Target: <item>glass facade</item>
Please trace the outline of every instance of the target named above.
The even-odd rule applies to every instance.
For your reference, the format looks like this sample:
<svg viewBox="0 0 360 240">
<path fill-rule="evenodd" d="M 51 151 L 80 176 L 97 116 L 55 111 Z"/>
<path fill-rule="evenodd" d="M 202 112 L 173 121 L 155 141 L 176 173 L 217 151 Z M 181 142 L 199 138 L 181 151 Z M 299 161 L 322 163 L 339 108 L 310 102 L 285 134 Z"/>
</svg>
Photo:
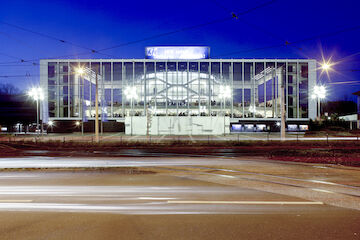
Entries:
<svg viewBox="0 0 360 240">
<path fill-rule="evenodd" d="M 41 75 L 41 84 L 47 88 L 47 97 L 49 117 L 54 119 L 79 118 L 95 118 L 96 74 L 98 79 L 99 113 L 110 119 L 122 118 L 126 116 L 145 116 L 149 113 L 158 116 L 229 116 L 236 119 L 280 119 L 281 89 L 283 83 L 285 90 L 285 99 L 287 119 L 309 119 L 309 62 L 314 60 L 286 60 L 260 59 L 248 60 L 242 59 L 226 60 L 214 59 L 192 60 L 152 60 L 148 59 L 130 60 L 108 60 L 104 59 L 74 60 L 59 60 L 42 60 L 41 68 L 47 72 L 46 76 Z M 78 67 L 86 69 L 85 74 L 79 75 L 75 72 Z"/>
</svg>

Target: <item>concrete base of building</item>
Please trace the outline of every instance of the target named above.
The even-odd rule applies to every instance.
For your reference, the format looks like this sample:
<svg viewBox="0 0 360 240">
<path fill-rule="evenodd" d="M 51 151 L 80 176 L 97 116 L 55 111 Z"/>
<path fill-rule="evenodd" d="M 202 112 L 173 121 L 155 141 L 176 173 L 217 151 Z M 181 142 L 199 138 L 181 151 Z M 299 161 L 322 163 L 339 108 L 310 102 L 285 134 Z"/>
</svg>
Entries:
<svg viewBox="0 0 360 240">
<path fill-rule="evenodd" d="M 213 135 L 230 134 L 230 117 L 226 116 L 153 116 L 149 117 L 143 116 L 129 116 L 125 118 L 125 134 L 130 135 L 200 135 Z"/>
</svg>

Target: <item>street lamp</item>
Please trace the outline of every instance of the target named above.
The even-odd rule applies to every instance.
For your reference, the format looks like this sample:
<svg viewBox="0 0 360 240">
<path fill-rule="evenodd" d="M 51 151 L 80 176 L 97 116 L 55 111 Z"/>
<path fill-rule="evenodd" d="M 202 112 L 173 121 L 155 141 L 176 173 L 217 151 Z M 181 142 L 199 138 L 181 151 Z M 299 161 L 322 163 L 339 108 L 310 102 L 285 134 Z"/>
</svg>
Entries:
<svg viewBox="0 0 360 240">
<path fill-rule="evenodd" d="M 136 87 L 134 86 L 129 86 L 125 88 L 124 93 L 126 97 L 126 98 L 130 99 L 130 104 L 131 112 L 130 110 L 131 124 L 131 136 L 133 133 L 133 126 L 132 122 L 133 112 L 133 100 L 136 99 L 137 99 Z"/>
<path fill-rule="evenodd" d="M 223 106 L 224 114 L 225 116 L 225 110 L 226 100 L 227 98 L 231 98 L 231 87 L 229 86 L 221 85 L 220 87 L 220 91 L 219 96 L 223 101 Z"/>
<path fill-rule="evenodd" d="M 131 113 L 133 110 L 133 99 L 136 99 L 138 97 L 136 91 L 136 87 L 134 86 L 128 86 L 124 91 L 124 93 L 126 97 L 126 98 L 130 99 L 131 103 L 130 102 L 131 109 Z"/>
<path fill-rule="evenodd" d="M 84 133 L 84 112 L 83 108 L 84 88 L 84 84 L 82 78 L 80 78 L 79 84 L 82 85 L 81 102 L 80 107 L 82 122 L 81 120 L 81 128 L 82 136 Z M 83 76 L 86 73 L 84 68 L 82 67 L 78 67 L 76 68 L 75 69 L 75 73 L 79 75 L 79 76 Z M 75 123 L 78 124 L 78 122 Z M 79 126 L 80 124 L 79 125 L 76 126 Z"/>
<path fill-rule="evenodd" d="M 312 99 L 317 100 L 317 115 L 319 120 L 320 120 L 321 112 L 321 99 L 325 98 L 326 96 L 326 90 L 325 86 L 320 85 L 316 85 L 313 90 L 312 96 Z"/>
<path fill-rule="evenodd" d="M 232 94 L 232 91 L 230 86 L 225 85 L 221 85 L 220 87 L 220 91 L 219 95 L 220 99 L 224 100 L 223 101 L 223 106 L 224 106 L 223 110 L 224 122 L 224 136 L 225 134 L 225 111 L 226 99 L 231 98 Z"/>
<path fill-rule="evenodd" d="M 98 143 L 100 142 L 99 135 L 99 123 L 98 104 L 99 106 L 98 97 L 98 77 L 99 73 L 97 68 L 95 68 L 95 90 L 95 139 L 96 143 Z M 91 76 L 91 73 L 89 69 L 87 68 L 77 67 L 75 70 L 76 73 L 82 76 L 82 75 L 86 74 Z M 82 128 L 82 133 L 83 131 L 83 126 Z M 83 125 L 83 120 L 82 123 Z"/>
<path fill-rule="evenodd" d="M 330 60 L 326 61 L 324 60 L 321 64 L 320 62 L 322 72 L 324 72 L 328 73 L 328 71 L 332 70 L 332 66 L 335 64 L 333 62 L 332 64 Z"/>
<path fill-rule="evenodd" d="M 38 132 L 39 128 L 39 102 L 43 100 L 44 99 L 44 95 L 42 89 L 39 87 L 35 88 L 33 88 L 28 92 L 28 96 L 29 96 L 34 100 L 36 101 L 37 111 L 37 125 L 36 129 Z"/>
</svg>

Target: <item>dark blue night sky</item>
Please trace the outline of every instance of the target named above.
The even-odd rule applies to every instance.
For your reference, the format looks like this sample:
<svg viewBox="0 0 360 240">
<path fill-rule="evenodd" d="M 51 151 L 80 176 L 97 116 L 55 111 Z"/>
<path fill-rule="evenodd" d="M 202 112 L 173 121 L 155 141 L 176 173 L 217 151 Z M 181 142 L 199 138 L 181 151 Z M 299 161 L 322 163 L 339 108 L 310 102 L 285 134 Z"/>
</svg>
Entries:
<svg viewBox="0 0 360 240">
<path fill-rule="evenodd" d="M 24 90 L 39 82 L 39 66 L 31 66 L 32 62 L 38 63 L 38 59 L 62 57 L 84 53 L 77 58 L 144 58 L 144 50 L 146 46 L 167 45 L 193 45 L 210 46 L 212 58 L 313 58 L 320 61 L 323 55 L 326 59 L 330 58 L 339 64 L 334 66 L 335 72 L 330 72 L 330 79 L 325 75 L 319 76 L 320 81 L 328 84 L 329 94 L 328 99 L 332 100 L 348 98 L 352 100 L 351 93 L 360 90 L 360 84 L 329 85 L 329 82 L 360 81 L 360 2 L 354 0 L 332 1 L 319 0 L 291 1 L 287 0 L 269 1 L 210 0 L 204 1 L 185 0 L 181 1 L 116 1 L 68 0 L 36 1 L 2 0 L 0 10 L 0 74 L 9 78 L 0 77 L 1 83 L 11 83 Z M 201 24 L 213 21 L 217 23 L 189 29 L 172 34 L 106 50 L 93 54 L 88 49 L 102 49 Z M 68 44 L 7 25 L 11 24 L 75 44 Z M 253 9 L 236 20 L 231 18 L 231 12 L 241 13 Z M 21 59 L 34 61 L 21 63 Z M 30 74 L 29 77 L 13 76 Z M 215 21 L 227 18 L 229 20 Z M 309 40 L 296 42 L 308 38 Z M 262 8 L 255 9 L 258 5 Z"/>
</svg>

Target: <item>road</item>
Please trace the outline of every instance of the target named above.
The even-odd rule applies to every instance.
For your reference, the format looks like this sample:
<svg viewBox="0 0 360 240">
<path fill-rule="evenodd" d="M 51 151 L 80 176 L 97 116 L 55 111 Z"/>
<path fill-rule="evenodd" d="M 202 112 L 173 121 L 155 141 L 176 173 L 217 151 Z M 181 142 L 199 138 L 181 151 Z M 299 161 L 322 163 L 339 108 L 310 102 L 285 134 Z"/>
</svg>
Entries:
<svg viewBox="0 0 360 240">
<path fill-rule="evenodd" d="M 315 164 L 304 164 L 269 161 L 261 158 L 233 158 L 215 157 L 211 158 L 191 157 L 152 157 L 145 158 L 141 157 L 125 158 L 71 158 L 55 157 L 1 158 L 0 163 L 1 168 L 19 168 L 23 166 L 34 168 L 52 168 L 47 170 L 9 170 L 0 172 L 0 239 L 360 239 L 360 174 L 357 168 L 343 167 Z M 71 167 L 71 169 L 54 169 L 61 167 Z M 75 166 L 83 169 L 74 171 Z M 96 165 L 94 171 L 88 168 Z"/>
<path fill-rule="evenodd" d="M 140 142 L 162 143 L 178 141 L 179 142 L 212 142 L 243 141 L 279 141 L 281 140 L 279 132 L 273 132 L 269 133 L 265 132 L 244 132 L 240 133 L 233 133 L 225 135 L 184 135 L 180 136 L 172 135 L 147 136 L 133 135 L 133 136 L 122 133 L 105 133 L 100 136 L 100 142 L 119 142 L 123 143 Z M 57 141 L 66 142 L 70 141 L 83 142 L 94 142 L 95 138 L 93 133 L 86 133 L 83 135 L 77 133 L 69 134 L 47 134 L 41 135 L 13 133 L 13 136 L 9 136 L 4 134 L 0 134 L 0 142 L 19 141 L 39 142 L 42 141 Z M 285 140 L 290 141 L 360 141 L 359 135 L 346 133 L 340 133 L 336 136 L 323 134 L 313 135 L 307 135 L 303 132 L 287 132 Z"/>
</svg>

